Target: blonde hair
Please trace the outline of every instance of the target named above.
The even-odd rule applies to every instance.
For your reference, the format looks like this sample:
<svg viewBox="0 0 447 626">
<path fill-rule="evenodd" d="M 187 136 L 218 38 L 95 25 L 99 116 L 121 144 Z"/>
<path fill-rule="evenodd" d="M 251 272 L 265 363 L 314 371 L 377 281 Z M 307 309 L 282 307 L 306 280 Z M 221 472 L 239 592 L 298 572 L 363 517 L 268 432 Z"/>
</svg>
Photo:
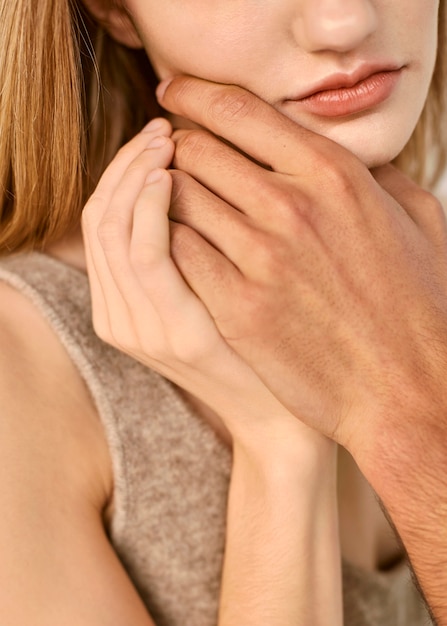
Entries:
<svg viewBox="0 0 447 626">
<path fill-rule="evenodd" d="M 401 153 L 395 160 L 395 164 L 420 184 L 429 188 L 433 188 L 445 169 L 447 162 L 447 27 L 447 13 L 446 0 L 441 0 L 439 9 L 438 26 L 438 44 L 436 64 L 427 99 L 423 112 L 409 142 Z"/>
<path fill-rule="evenodd" d="M 75 0 L 40 0 L 37 12 L 34 0 L 0 0 L 0 254 L 27 249 L 40 249 L 62 237 L 78 226 L 82 207 L 106 166 L 121 145 L 135 134 L 147 120 L 161 113 L 153 96 L 156 79 L 145 53 L 125 48 L 110 38 L 100 25 L 93 21 Z M 422 184 L 433 183 L 445 165 L 446 48 L 447 31 L 445 1 L 441 0 L 439 20 L 439 45 L 437 63 L 425 109 L 409 143 L 395 162 Z"/>
</svg>

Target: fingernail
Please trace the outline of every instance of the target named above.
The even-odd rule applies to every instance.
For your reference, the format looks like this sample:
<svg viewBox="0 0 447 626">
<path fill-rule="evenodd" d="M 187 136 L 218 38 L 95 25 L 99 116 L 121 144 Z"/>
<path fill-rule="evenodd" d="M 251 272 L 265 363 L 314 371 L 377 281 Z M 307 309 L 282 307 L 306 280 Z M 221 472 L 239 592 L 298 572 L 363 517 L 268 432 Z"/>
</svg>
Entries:
<svg viewBox="0 0 447 626">
<path fill-rule="evenodd" d="M 159 169 L 152 170 L 148 175 L 146 178 L 146 184 L 152 184 L 158 182 L 162 177 L 164 173 L 163 169 L 157 168 Z"/>
<path fill-rule="evenodd" d="M 141 133 L 151 132 L 161 128 L 165 125 L 166 121 L 162 118 L 154 118 L 156 119 L 152 119 L 142 130 Z"/>
<path fill-rule="evenodd" d="M 159 83 L 159 84 L 156 89 L 156 97 L 160 102 L 163 98 L 167 88 L 172 81 L 173 77 L 166 79 Z"/>
<path fill-rule="evenodd" d="M 149 142 L 148 147 L 151 148 L 160 148 L 164 146 L 168 141 L 167 137 L 161 136 L 157 136 Z"/>
</svg>

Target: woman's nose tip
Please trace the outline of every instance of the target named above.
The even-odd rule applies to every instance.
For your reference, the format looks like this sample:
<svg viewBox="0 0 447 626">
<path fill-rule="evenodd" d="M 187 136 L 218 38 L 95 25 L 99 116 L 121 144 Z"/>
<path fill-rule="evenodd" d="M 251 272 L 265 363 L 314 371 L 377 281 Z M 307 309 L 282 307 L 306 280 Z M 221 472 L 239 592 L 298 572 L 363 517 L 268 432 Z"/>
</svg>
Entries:
<svg viewBox="0 0 447 626">
<path fill-rule="evenodd" d="M 346 52 L 356 48 L 377 29 L 377 13 L 369 0 L 309 0 L 304 5 L 295 23 L 296 31 L 295 38 L 300 46 L 312 52 L 327 50 L 339 52 Z"/>
</svg>

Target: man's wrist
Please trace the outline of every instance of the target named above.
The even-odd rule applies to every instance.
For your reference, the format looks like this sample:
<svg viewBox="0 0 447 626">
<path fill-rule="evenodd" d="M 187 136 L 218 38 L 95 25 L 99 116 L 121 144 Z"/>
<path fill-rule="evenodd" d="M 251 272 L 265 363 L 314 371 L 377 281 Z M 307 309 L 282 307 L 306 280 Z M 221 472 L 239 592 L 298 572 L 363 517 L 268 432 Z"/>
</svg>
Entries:
<svg viewBox="0 0 447 626">
<path fill-rule="evenodd" d="M 391 413 L 383 419 L 374 421 L 374 431 L 370 430 L 367 438 L 354 440 L 351 451 L 361 470 L 384 505 L 404 545 L 420 587 L 429 607 L 439 624 L 447 625 L 447 598 L 445 592 L 447 587 L 447 409 L 439 402 L 429 402 L 424 400 L 413 404 L 411 411 L 402 409 L 400 413 Z"/>
</svg>

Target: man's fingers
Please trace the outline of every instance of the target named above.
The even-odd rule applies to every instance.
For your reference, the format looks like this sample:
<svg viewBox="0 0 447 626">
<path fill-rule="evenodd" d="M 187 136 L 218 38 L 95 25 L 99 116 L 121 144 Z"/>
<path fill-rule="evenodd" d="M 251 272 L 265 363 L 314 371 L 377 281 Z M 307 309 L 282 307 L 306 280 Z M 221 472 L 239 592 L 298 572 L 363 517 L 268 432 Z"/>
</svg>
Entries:
<svg viewBox="0 0 447 626">
<path fill-rule="evenodd" d="M 238 299 L 237 295 L 244 279 L 238 269 L 223 255 L 192 229 L 185 225 L 171 222 L 171 253 L 176 265 L 192 290 L 194 291 L 207 308 L 211 315 L 216 320 L 230 310 L 234 312 Z M 231 303 L 229 298 L 231 293 Z"/>
<path fill-rule="evenodd" d="M 259 214 L 259 205 L 265 203 L 265 194 L 273 182 L 275 174 L 265 169 L 205 130 L 192 130 L 187 131 L 176 131 L 173 136 L 176 147 L 173 164 L 176 169 L 185 171 L 223 200 L 230 205 L 247 214 Z"/>
<path fill-rule="evenodd" d="M 186 172 L 203 186 L 227 204 L 245 215 L 270 224 L 273 228 L 276 221 L 281 219 L 283 204 L 290 205 L 290 197 L 298 195 L 298 189 L 291 176 L 279 174 L 265 169 L 205 130 L 193 130 L 191 131 L 176 131 L 173 136 L 176 148 L 173 164 L 179 170 Z M 179 193 L 173 197 L 179 197 Z"/>
<path fill-rule="evenodd" d="M 226 203 L 186 173 L 182 171 L 175 170 L 171 172 L 174 182 L 170 213 L 170 218 L 174 221 L 185 225 L 193 229 L 215 248 L 227 257 L 234 264 L 239 267 L 249 252 L 247 245 L 252 228 L 250 218 Z"/>
<path fill-rule="evenodd" d="M 158 92 L 160 102 L 164 108 L 193 121 L 215 134 L 224 138 L 257 161 L 278 172 L 300 176 L 321 174 L 327 165 L 341 160 L 342 156 L 352 163 L 357 162 L 354 156 L 333 142 L 302 127 L 256 96 L 237 86 L 220 85 L 192 77 L 175 77 L 168 86 Z"/>
</svg>

